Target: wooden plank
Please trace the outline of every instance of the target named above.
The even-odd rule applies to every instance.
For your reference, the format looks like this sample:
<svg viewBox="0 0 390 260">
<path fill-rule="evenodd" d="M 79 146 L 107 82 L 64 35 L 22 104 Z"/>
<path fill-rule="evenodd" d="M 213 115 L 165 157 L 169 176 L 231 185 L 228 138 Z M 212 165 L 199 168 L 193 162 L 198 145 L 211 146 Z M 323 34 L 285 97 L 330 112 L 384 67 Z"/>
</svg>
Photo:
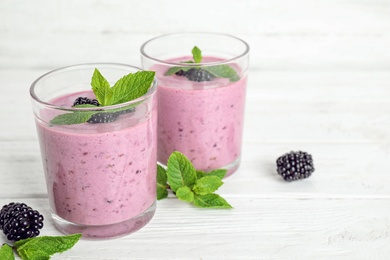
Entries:
<svg viewBox="0 0 390 260">
<path fill-rule="evenodd" d="M 175 199 L 168 199 L 158 202 L 157 212 L 151 222 L 137 233 L 117 239 L 106 241 L 92 241 L 82 240 L 72 249 L 60 255 L 56 255 L 53 259 L 147 259 L 151 258 L 168 259 L 386 259 L 390 250 L 390 217 L 389 199 L 297 199 L 293 198 L 273 199 L 248 199 L 226 197 L 236 207 L 231 210 L 210 210 L 198 209 Z M 47 199 L 33 199 L 25 198 L 23 201 L 43 214 L 46 219 L 42 235 L 61 235 L 51 224 Z M 0 198 L 1 205 L 17 199 L 12 197 L 8 199 Z"/>
</svg>

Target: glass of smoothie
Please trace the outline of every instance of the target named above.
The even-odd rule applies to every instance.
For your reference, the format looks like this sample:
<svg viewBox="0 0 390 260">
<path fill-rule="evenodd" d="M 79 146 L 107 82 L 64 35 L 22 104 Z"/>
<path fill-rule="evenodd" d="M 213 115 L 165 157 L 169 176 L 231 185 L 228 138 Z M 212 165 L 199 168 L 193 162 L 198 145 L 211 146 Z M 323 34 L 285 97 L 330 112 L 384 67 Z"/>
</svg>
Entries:
<svg viewBox="0 0 390 260">
<path fill-rule="evenodd" d="M 134 100 L 110 106 L 100 106 L 91 87 L 91 79 L 96 68 L 111 86 L 118 80 L 129 73 L 133 74 L 143 70 L 129 65 L 108 63 L 76 65 L 55 70 L 40 77 L 32 84 L 30 91 L 37 130 L 51 211 L 55 226 L 64 233 L 82 233 L 83 238 L 92 239 L 113 238 L 134 232 L 146 225 L 154 215 L 156 200 L 157 126 L 157 100 L 156 93 L 157 83 L 153 78 L 145 94 Z"/>
<path fill-rule="evenodd" d="M 189 33 L 178 33 L 163 35 L 149 40 L 141 46 L 141 55 L 142 65 L 144 69 L 155 71 L 158 82 L 158 162 L 166 166 L 169 155 L 174 151 L 179 151 L 188 157 L 197 169 L 207 172 L 222 168 L 228 170 L 226 176 L 232 175 L 238 168 L 240 163 L 243 129 L 247 74 L 249 63 L 249 45 L 239 38 L 226 34 L 212 33 L 193 32 Z"/>
</svg>

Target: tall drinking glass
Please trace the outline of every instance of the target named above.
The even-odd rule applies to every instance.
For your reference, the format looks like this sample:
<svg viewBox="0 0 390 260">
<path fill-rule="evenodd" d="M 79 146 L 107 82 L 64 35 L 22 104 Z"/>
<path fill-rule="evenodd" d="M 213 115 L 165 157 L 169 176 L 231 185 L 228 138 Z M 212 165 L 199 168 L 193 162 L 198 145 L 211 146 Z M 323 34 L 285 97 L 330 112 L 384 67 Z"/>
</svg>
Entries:
<svg viewBox="0 0 390 260">
<path fill-rule="evenodd" d="M 148 223 L 154 214 L 156 197 L 157 115 L 156 82 L 155 80 L 145 95 L 133 101 L 111 106 L 100 106 L 84 108 L 76 108 L 72 105 L 77 98 L 93 100 L 95 96 L 91 86 L 91 78 L 96 67 L 112 86 L 119 79 L 127 74 L 136 72 L 142 69 L 127 65 L 107 63 L 77 65 L 54 70 L 40 77 L 32 84 L 30 91 L 35 118 L 51 211 L 55 226 L 64 233 L 82 233 L 84 238 L 107 238 L 120 236 L 134 232 Z M 67 114 L 74 118 L 93 114 L 96 119 L 81 123 L 71 124 L 64 122 L 60 124 L 53 119 L 62 114 Z"/>
<path fill-rule="evenodd" d="M 178 151 L 186 155 L 193 163 L 196 168 L 208 172 L 220 168 L 228 169 L 227 176 L 235 172 L 238 168 L 240 163 L 244 118 L 244 112 L 247 81 L 247 74 L 249 63 L 249 44 L 238 38 L 227 34 L 193 32 L 195 33 L 178 33 L 163 35 L 152 39 L 144 43 L 141 48 L 141 55 L 142 65 L 144 69 L 156 71 L 158 82 L 158 160 L 161 164 L 165 165 L 170 154 L 174 151 Z"/>
</svg>

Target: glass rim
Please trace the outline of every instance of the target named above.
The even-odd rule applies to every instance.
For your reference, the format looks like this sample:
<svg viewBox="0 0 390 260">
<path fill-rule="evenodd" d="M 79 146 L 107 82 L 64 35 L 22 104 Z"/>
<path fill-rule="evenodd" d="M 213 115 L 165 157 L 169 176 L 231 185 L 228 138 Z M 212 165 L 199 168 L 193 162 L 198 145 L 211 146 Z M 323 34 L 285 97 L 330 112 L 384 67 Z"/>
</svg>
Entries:
<svg viewBox="0 0 390 260">
<path fill-rule="evenodd" d="M 141 55 L 147 58 L 156 62 L 168 65 L 177 66 L 188 67 L 207 66 L 211 66 L 224 64 L 232 62 L 249 54 L 250 47 L 248 43 L 240 38 L 226 33 L 208 32 L 178 32 L 174 33 L 169 33 L 160 35 L 152 38 L 143 43 L 140 48 Z M 245 51 L 238 55 L 232 58 L 226 59 L 221 61 L 198 63 L 191 63 L 169 62 L 153 57 L 147 54 L 145 50 L 148 44 L 158 39 L 167 37 L 185 35 L 192 35 L 195 34 L 199 34 L 219 36 L 226 37 L 237 40 L 237 41 L 242 43 L 245 47 Z"/>
<path fill-rule="evenodd" d="M 106 66 L 112 66 L 125 67 L 139 71 L 146 71 L 143 69 L 135 66 L 122 63 L 102 62 L 96 62 L 92 63 L 83 63 L 61 67 L 47 72 L 35 79 L 31 85 L 29 90 L 32 100 L 48 108 L 53 109 L 67 111 L 102 111 L 120 108 L 144 101 L 156 92 L 157 88 L 157 80 L 155 76 L 151 85 L 146 94 L 136 99 L 126 102 L 118 104 L 107 106 L 102 106 L 83 108 L 79 108 L 58 106 L 42 100 L 38 97 L 35 91 L 35 87 L 40 81 L 48 76 L 65 71 L 75 70 L 85 68 L 89 68 L 93 66 L 101 65 Z"/>
</svg>

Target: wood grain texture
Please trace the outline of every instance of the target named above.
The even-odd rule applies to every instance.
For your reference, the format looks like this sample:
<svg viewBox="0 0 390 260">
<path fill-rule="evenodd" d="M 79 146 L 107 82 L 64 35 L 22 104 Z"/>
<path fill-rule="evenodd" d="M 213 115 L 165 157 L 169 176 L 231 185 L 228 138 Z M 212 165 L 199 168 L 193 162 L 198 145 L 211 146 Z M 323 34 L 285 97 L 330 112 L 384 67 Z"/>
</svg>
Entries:
<svg viewBox="0 0 390 260">
<path fill-rule="evenodd" d="M 296 199 L 292 198 L 274 199 L 243 199 L 226 196 L 236 208 L 229 211 L 211 211 L 194 208 L 173 198 L 159 202 L 158 209 L 152 221 L 145 227 L 132 235 L 108 241 L 81 241 L 71 250 L 52 259 L 314 259 L 385 259 L 388 255 L 388 245 L 390 241 L 390 227 L 388 199 Z M 47 199 L 24 199 L 35 208 L 46 208 Z M 49 235 L 58 233 L 48 221 L 42 235 Z M 48 210 L 42 210 L 45 216 L 49 215 Z M 3 198 L 0 203 L 6 202 Z"/>
<path fill-rule="evenodd" d="M 38 143 L 28 90 L 33 80 L 49 70 L 73 64 L 100 61 L 122 62 L 140 66 L 139 48 L 144 41 L 164 33 L 183 31 L 213 31 L 233 34 L 246 40 L 251 46 L 249 80 L 241 167 L 236 174 L 226 179 L 219 191 L 235 208 L 228 211 L 198 209 L 171 197 L 159 202 L 155 216 L 149 224 L 134 234 L 117 239 L 104 241 L 81 241 L 70 251 L 57 255 L 53 259 L 362 259 L 388 259 L 390 254 L 390 58 L 390 2 L 386 0 L 294 0 L 217 0 L 213 1 L 199 0 L 189 8 L 179 0 L 111 1 L 107 0 L 61 1 L 37 0 L 33 1 L 13 0 L 1 0 L 0 5 L 0 85 L 2 101 L 0 105 L 0 205 L 13 201 L 23 201 L 42 212 L 46 219 L 43 235 L 60 235 L 51 222 Z M 286 184 L 276 172 L 275 159 L 289 150 L 305 150 L 313 154 L 316 171 L 310 179 Z M 0 244 L 5 241 L 4 235 L 0 234 Z"/>
</svg>

